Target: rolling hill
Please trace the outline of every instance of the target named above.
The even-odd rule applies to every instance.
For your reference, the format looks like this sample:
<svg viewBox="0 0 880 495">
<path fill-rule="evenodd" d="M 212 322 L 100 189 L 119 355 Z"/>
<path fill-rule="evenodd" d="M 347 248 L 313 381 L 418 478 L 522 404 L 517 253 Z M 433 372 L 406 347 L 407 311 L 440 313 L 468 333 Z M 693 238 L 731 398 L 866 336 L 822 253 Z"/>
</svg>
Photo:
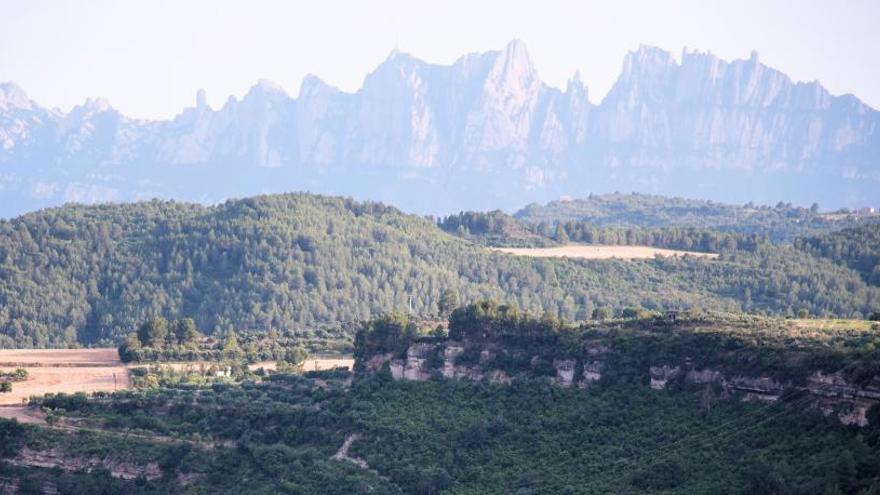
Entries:
<svg viewBox="0 0 880 495">
<path fill-rule="evenodd" d="M 492 253 L 483 246 L 443 232 L 433 221 L 380 204 L 304 194 L 287 194 L 230 201 L 214 207 L 163 201 L 97 206 L 74 205 L 31 213 L 0 224 L 0 347 L 111 343 L 152 316 L 193 317 L 205 333 L 225 332 L 232 328 L 262 331 L 272 328 L 314 333 L 327 326 L 338 327 L 388 311 L 410 311 L 417 315 L 434 315 L 442 292 L 450 288 L 461 302 L 486 299 L 514 302 L 526 311 L 556 315 L 572 320 L 588 319 L 599 306 L 618 312 L 626 308 L 695 308 L 788 314 L 864 316 L 880 305 L 880 290 L 865 283 L 854 270 L 790 247 L 763 244 L 752 250 L 723 251 L 717 260 L 686 258 L 621 261 L 535 259 Z"/>
</svg>

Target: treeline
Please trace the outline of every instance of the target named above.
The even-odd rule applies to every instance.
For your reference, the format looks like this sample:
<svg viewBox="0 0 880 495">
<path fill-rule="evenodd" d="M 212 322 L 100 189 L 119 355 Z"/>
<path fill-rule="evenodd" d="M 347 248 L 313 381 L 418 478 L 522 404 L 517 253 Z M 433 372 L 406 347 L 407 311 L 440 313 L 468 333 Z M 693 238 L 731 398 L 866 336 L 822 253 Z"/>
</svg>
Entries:
<svg viewBox="0 0 880 495">
<path fill-rule="evenodd" d="M 193 319 L 185 318 L 169 321 L 161 317 L 155 317 L 140 325 L 137 331 L 127 334 L 117 349 L 123 362 L 200 361 L 244 361 L 248 362 L 277 361 L 295 365 L 302 363 L 309 356 L 305 346 L 294 337 L 281 335 L 275 330 L 264 333 L 246 335 L 241 339 L 234 330 L 228 331 L 222 339 L 205 336 L 198 329 Z"/>
<path fill-rule="evenodd" d="M 18 368 L 11 372 L 8 372 L 0 370 L 0 393 L 10 393 L 13 389 L 13 383 L 23 381 L 28 378 L 28 373 L 26 369 Z"/>
<path fill-rule="evenodd" d="M 526 313 L 521 313 L 515 305 L 499 304 L 494 301 L 482 301 L 459 308 L 453 311 L 449 319 L 449 338 L 456 340 L 485 341 L 493 340 L 530 341 L 537 339 L 552 338 L 562 329 L 563 324 L 551 315 L 546 315 L 542 318 L 536 318 Z"/>
<path fill-rule="evenodd" d="M 683 226 L 647 227 L 621 227 L 597 225 L 588 221 L 576 221 L 572 220 L 552 222 L 524 223 L 512 216 L 499 211 L 486 212 L 465 212 L 443 218 L 438 221 L 438 226 L 448 233 L 490 246 L 519 247 L 543 247 L 572 242 L 607 245 L 637 245 L 673 249 L 716 253 L 739 250 L 754 251 L 760 244 L 770 242 L 764 234 L 719 231 Z"/>
<path fill-rule="evenodd" d="M 648 246 L 662 248 L 713 253 L 728 252 L 739 250 L 754 251 L 763 243 L 767 242 L 766 236 L 758 234 L 745 234 L 703 230 L 685 227 L 641 228 L 642 229 L 607 227 L 599 227 L 583 222 L 568 221 L 552 227 L 543 221 L 532 228 L 539 235 L 550 237 L 559 243 L 575 242 L 591 244 L 612 245 Z"/>
<path fill-rule="evenodd" d="M 386 312 L 408 312 L 420 316 L 438 315 L 444 293 L 451 291 L 461 303 L 490 299 L 511 301 L 524 311 L 572 320 L 588 319 L 598 307 L 639 307 L 653 310 L 698 308 L 789 315 L 805 310 L 812 315 L 849 317 L 878 310 L 880 289 L 868 285 L 853 271 L 799 250 L 762 244 L 753 252 L 739 248 L 717 260 L 671 259 L 632 261 L 602 261 L 535 259 L 499 254 L 441 231 L 433 221 L 402 213 L 385 205 L 303 194 L 289 194 L 232 201 L 213 207 L 158 201 L 121 205 L 74 206 L 45 210 L 0 223 L 0 348 L 113 344 L 156 315 L 171 321 L 190 316 L 201 333 L 220 338 L 233 330 L 239 335 L 275 331 L 296 336 L 301 342 L 331 342 L 352 337 L 355 323 Z"/>
<path fill-rule="evenodd" d="M 565 326 L 563 322 L 549 315 L 538 318 L 521 311 L 515 304 L 501 304 L 493 300 L 484 300 L 458 307 L 447 312 L 448 324 L 420 329 L 406 314 L 396 313 L 385 315 L 363 322 L 356 333 L 354 343 L 354 357 L 359 368 L 372 357 L 389 353 L 396 357 L 403 357 L 413 342 L 438 342 L 449 338 L 460 341 L 466 340 L 471 342 L 500 341 L 517 344 L 525 342 L 532 343 L 554 339 Z M 604 319 L 611 317 L 613 313 L 608 307 L 596 310 L 597 318 Z M 643 315 L 630 309 L 624 309 L 622 314 L 631 317 Z"/>
<path fill-rule="evenodd" d="M 411 321 L 407 315 L 399 313 L 392 313 L 363 322 L 356 333 L 354 343 L 354 357 L 358 365 L 362 365 L 364 361 L 376 355 L 390 353 L 398 356 L 404 355 L 411 342 L 425 334 Z"/>
<path fill-rule="evenodd" d="M 568 201 L 554 201 L 545 205 L 531 204 L 516 213 L 514 217 L 528 224 L 546 223 L 554 227 L 557 223 L 582 222 L 600 227 L 636 228 L 680 227 L 757 235 L 779 244 L 791 244 L 796 238 L 826 233 L 862 224 L 866 221 L 880 223 L 880 217 L 865 218 L 845 210 L 831 213 L 821 213 L 817 204 L 807 208 L 781 202 L 772 206 L 749 203 L 742 205 L 725 204 L 713 201 L 679 198 L 635 193 L 630 194 L 614 193 L 601 195 L 591 195 L 587 198 Z"/>
<path fill-rule="evenodd" d="M 512 216 L 499 210 L 487 212 L 463 212 L 438 219 L 437 225 L 445 232 L 490 246 L 517 247 L 539 247 L 552 245 L 553 241 L 546 235 L 540 235 Z"/>
<path fill-rule="evenodd" d="M 836 263 L 845 265 L 858 272 L 866 282 L 876 286 L 880 286 L 880 224 L 870 224 L 859 227 L 846 229 L 822 236 L 800 238 L 795 241 L 795 247 L 805 252 L 830 259 Z"/>
</svg>

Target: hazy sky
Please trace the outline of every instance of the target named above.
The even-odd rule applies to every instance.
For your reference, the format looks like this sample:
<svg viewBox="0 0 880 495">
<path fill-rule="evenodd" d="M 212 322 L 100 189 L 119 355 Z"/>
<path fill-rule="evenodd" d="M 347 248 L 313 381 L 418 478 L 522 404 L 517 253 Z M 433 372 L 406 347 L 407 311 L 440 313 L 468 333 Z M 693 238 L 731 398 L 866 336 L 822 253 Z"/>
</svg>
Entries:
<svg viewBox="0 0 880 495">
<path fill-rule="evenodd" d="M 194 104 L 196 89 L 206 88 L 209 104 L 218 108 L 230 95 L 241 96 L 260 78 L 276 81 L 295 97 L 304 74 L 312 73 L 345 90 L 357 90 L 366 74 L 384 59 L 394 47 L 433 63 L 450 63 L 466 52 L 499 49 L 514 37 L 524 40 L 544 81 L 559 87 L 578 69 L 594 103 L 600 101 L 619 74 L 625 53 L 643 43 L 669 49 L 679 59 L 682 47 L 712 52 L 725 59 L 747 58 L 752 49 L 759 51 L 762 62 L 788 73 L 794 80 L 819 80 L 835 94 L 853 93 L 875 108 L 880 108 L 880 28 L 880 1 L 614 1 L 421 1 L 409 0 L 296 2 L 292 1 L 166 0 L 132 1 L 110 0 L 57 1 L 35 0 L 1 0 L 0 7 L 0 81 L 10 80 L 20 84 L 34 101 L 66 110 L 90 96 L 107 97 L 113 106 L 134 117 L 167 118 Z"/>
</svg>

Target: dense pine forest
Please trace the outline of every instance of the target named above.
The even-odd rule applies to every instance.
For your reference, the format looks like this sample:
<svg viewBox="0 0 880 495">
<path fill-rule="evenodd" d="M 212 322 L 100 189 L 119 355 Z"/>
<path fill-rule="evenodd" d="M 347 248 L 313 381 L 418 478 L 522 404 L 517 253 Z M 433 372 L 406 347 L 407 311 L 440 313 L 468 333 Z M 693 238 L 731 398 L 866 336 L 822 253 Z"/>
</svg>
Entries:
<svg viewBox="0 0 880 495">
<path fill-rule="evenodd" d="M 363 319 L 389 311 L 403 311 L 425 316 L 437 315 L 442 294 L 451 290 L 462 303 L 487 298 L 514 302 L 525 311 L 573 320 L 590 319 L 598 307 L 619 313 L 628 308 L 660 310 L 696 308 L 787 315 L 866 317 L 880 306 L 880 289 L 867 283 L 854 269 L 809 251 L 762 241 L 762 235 L 718 232 L 695 229 L 601 230 L 602 236 L 591 239 L 592 231 L 577 222 L 547 236 L 513 225 L 524 236 L 544 243 L 610 241 L 681 245 L 722 253 L 717 261 L 691 257 L 625 261 L 531 259 L 489 252 L 479 241 L 447 232 L 430 219 L 406 214 L 386 205 L 304 194 L 288 194 L 229 201 L 214 207 L 159 201 L 117 205 L 69 206 L 32 213 L 0 224 L 0 348 L 112 344 L 152 317 L 175 319 L 192 316 L 198 328 L 210 335 L 278 330 L 305 338 L 327 338 Z"/>
<path fill-rule="evenodd" d="M 846 229 L 822 236 L 810 237 L 798 239 L 795 243 L 796 247 L 807 252 L 830 259 L 839 264 L 847 266 L 858 272 L 866 282 L 876 286 L 880 286 L 880 224 L 873 224 L 864 226 Z"/>
</svg>

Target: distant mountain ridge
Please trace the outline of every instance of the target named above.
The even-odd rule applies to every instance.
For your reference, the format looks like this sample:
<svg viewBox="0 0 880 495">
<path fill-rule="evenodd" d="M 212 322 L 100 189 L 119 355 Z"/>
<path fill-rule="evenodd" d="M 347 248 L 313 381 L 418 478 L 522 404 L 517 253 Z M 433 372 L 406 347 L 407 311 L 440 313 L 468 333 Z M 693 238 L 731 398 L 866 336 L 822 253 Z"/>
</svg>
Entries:
<svg viewBox="0 0 880 495">
<path fill-rule="evenodd" d="M 509 208 L 556 197 L 619 190 L 702 197 L 735 202 L 784 200 L 830 207 L 871 205 L 880 199 L 880 114 L 851 95 L 833 96 L 818 83 L 794 83 L 784 74 L 760 63 L 754 52 L 749 60 L 723 61 L 710 54 L 684 51 L 679 64 L 669 52 L 644 46 L 626 56 L 620 77 L 601 103 L 593 105 L 577 73 L 563 90 L 543 84 L 523 42 L 513 40 L 503 50 L 465 55 L 449 66 L 435 65 L 395 51 L 368 76 L 357 93 L 345 93 L 312 76 L 305 77 L 296 99 L 268 81 L 260 81 L 240 100 L 231 97 L 219 110 L 210 109 L 201 90 L 195 104 L 170 121 L 129 119 L 98 98 L 65 113 L 41 107 L 12 83 L 0 84 L 0 213 L 5 216 L 64 202 L 124 201 L 158 197 L 210 202 L 257 193 L 303 189 L 386 201 L 412 210 L 430 213 L 498 207 Z"/>
</svg>

